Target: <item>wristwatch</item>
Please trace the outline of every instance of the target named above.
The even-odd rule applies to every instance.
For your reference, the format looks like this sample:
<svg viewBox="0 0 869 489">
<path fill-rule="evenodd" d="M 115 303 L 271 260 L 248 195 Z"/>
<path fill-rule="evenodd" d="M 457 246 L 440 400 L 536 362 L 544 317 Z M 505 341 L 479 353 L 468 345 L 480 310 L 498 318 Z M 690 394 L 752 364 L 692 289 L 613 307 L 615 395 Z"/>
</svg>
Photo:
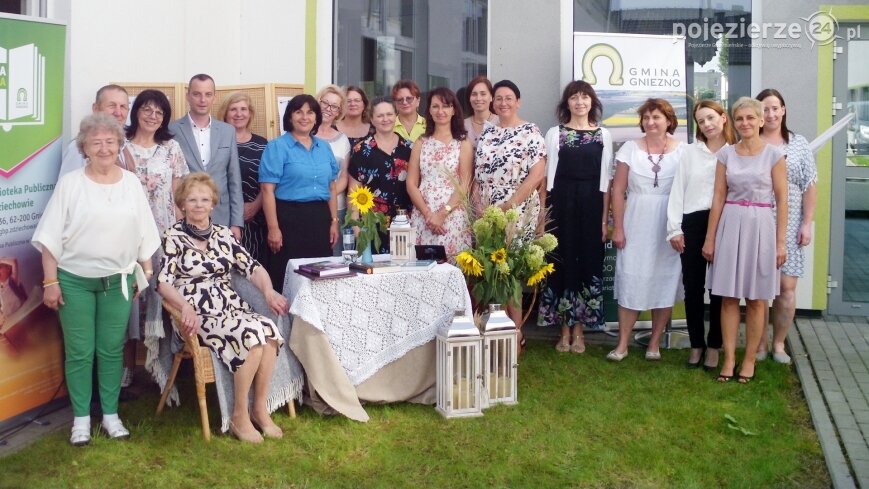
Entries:
<svg viewBox="0 0 869 489">
<path fill-rule="evenodd" d="M 453 208 L 453 207 L 448 204 L 446 204 L 445 203 L 444 208 L 447 212 L 449 214 L 452 212 Z"/>
</svg>

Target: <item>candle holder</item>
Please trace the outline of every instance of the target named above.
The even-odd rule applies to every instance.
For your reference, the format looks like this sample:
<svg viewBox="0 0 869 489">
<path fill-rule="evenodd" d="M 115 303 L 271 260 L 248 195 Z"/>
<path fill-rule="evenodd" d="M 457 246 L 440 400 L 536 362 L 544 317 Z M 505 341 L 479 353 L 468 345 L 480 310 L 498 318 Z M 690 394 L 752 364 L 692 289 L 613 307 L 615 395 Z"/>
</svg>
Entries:
<svg viewBox="0 0 869 489">
<path fill-rule="evenodd" d="M 496 404 L 505 404 L 512 405 L 518 403 L 517 394 L 518 385 L 517 378 L 518 373 L 517 350 L 518 331 L 516 326 L 499 304 L 491 304 L 489 308 L 489 313 L 482 327 L 483 335 L 483 409 Z"/>
<path fill-rule="evenodd" d="M 481 371 L 482 357 L 482 339 L 472 318 L 465 315 L 463 311 L 457 311 L 451 322 L 439 328 L 436 340 L 437 349 L 436 356 L 436 383 L 437 397 L 436 410 L 446 418 L 469 417 L 482 416 L 482 375 Z"/>
</svg>

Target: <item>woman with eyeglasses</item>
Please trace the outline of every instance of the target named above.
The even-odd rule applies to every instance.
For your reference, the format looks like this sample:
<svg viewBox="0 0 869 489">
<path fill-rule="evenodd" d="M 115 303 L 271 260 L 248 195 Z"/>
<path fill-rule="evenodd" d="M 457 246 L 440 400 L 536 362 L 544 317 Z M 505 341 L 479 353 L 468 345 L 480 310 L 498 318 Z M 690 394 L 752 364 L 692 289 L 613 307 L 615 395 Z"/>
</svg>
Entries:
<svg viewBox="0 0 869 489">
<path fill-rule="evenodd" d="M 426 130 L 426 119 L 418 113 L 421 92 L 416 82 L 409 80 L 399 80 L 392 88 L 392 97 L 395 103 L 397 111 L 397 116 L 395 120 L 394 132 L 398 133 L 401 137 L 414 143 Z"/>
<path fill-rule="evenodd" d="M 646 361 L 658 361 L 662 358 L 659 349 L 661 338 L 677 298 L 681 273 L 680 256 L 667 241 L 667 212 L 670 192 L 685 145 L 673 136 L 678 122 L 673 106 L 662 98 L 649 98 L 637 110 L 643 137 L 624 143 L 615 156 L 617 164 L 611 194 L 612 210 L 614 226 L 612 240 L 617 249 L 616 271 L 614 284 L 618 306 L 619 340 L 617 346 L 606 357 L 612 361 L 622 361 L 627 355 L 633 329 L 641 311 L 652 310 L 652 333 L 645 354 Z"/>
<path fill-rule="evenodd" d="M 148 89 L 137 95 L 130 113 L 131 124 L 126 128 L 127 143 L 123 150 L 126 169 L 136 174 L 145 192 L 157 229 L 161 234 L 180 218 L 180 212 L 175 205 L 173 195 L 180 181 L 189 171 L 182 149 L 168 128 L 171 118 L 171 107 L 167 97 L 161 91 Z M 129 339 L 161 338 L 164 333 L 160 298 L 156 291 L 156 277 L 149 277 L 150 285 L 140 296 L 130 322 Z M 152 258 L 152 270 L 159 268 L 162 253 L 159 247 Z M 143 327 L 138 325 L 144 317 Z"/>
<path fill-rule="evenodd" d="M 351 85 L 346 88 L 344 92 L 345 102 L 345 109 L 341 118 L 337 119 L 336 126 L 337 130 L 343 133 L 347 136 L 351 148 L 364 138 L 374 134 L 375 130 L 370 121 L 368 111 L 369 101 L 367 96 L 361 88 Z"/>
<path fill-rule="evenodd" d="M 264 263 L 267 256 L 265 221 L 262 209 L 262 196 L 258 180 L 260 163 L 263 152 L 268 142 L 263 136 L 252 133 L 250 126 L 256 112 L 251 99 L 248 95 L 242 92 L 234 92 L 222 103 L 217 118 L 235 127 L 244 204 L 244 221 L 245 225 L 242 230 L 241 243 L 253 256 L 259 263 Z"/>
<path fill-rule="evenodd" d="M 268 229 L 267 242 L 272 253 L 267 267 L 275 290 L 282 291 L 287 264 L 290 259 L 330 256 L 338 237 L 339 222 L 337 214 L 336 189 L 339 170 L 338 163 L 329 144 L 315 135 L 323 119 L 320 103 L 316 98 L 308 94 L 301 94 L 293 97 L 288 104 L 282 120 L 285 134 L 269 142 L 262 157 L 259 179 L 263 195 L 263 207 Z"/>
<path fill-rule="evenodd" d="M 337 201 L 337 209 L 339 221 L 339 229 L 344 220 L 346 213 L 346 190 L 348 181 L 347 174 L 347 167 L 351 147 L 347 136 L 335 127 L 335 122 L 340 119 L 345 105 L 344 93 L 335 85 L 331 84 L 322 88 L 317 94 L 322 114 L 322 121 L 315 135 L 328 143 L 338 163 L 339 171 L 335 189 Z M 332 251 L 335 256 L 340 256 L 342 243 L 337 240 Z"/>
</svg>

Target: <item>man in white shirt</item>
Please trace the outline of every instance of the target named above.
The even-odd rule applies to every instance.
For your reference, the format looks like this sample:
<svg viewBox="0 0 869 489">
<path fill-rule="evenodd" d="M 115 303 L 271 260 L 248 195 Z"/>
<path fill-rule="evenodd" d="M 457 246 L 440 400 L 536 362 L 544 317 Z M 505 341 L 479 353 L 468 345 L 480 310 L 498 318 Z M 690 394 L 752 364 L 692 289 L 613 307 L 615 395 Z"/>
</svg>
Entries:
<svg viewBox="0 0 869 489">
<path fill-rule="evenodd" d="M 92 113 L 104 112 L 113 116 L 123 128 L 126 123 L 129 111 L 129 96 L 126 89 L 118 85 L 111 84 L 102 87 L 97 91 L 95 101 L 92 106 Z M 77 169 L 83 168 L 85 164 L 85 159 L 76 146 L 74 138 L 65 150 L 58 177 L 59 180 L 65 174 Z M 123 164 L 123 152 L 121 152 L 120 157 Z"/>
<path fill-rule="evenodd" d="M 189 83 L 186 97 L 189 107 L 189 113 L 172 122 L 169 127 L 175 139 L 180 145 L 191 172 L 207 172 L 216 183 L 219 195 L 219 202 L 212 212 L 213 223 L 229 226 L 238 241 L 241 237 L 241 229 L 244 225 L 241 175 L 234 127 L 226 123 L 212 118 L 210 112 L 216 97 L 216 90 L 213 78 L 206 74 L 197 74 L 192 77 Z"/>
</svg>

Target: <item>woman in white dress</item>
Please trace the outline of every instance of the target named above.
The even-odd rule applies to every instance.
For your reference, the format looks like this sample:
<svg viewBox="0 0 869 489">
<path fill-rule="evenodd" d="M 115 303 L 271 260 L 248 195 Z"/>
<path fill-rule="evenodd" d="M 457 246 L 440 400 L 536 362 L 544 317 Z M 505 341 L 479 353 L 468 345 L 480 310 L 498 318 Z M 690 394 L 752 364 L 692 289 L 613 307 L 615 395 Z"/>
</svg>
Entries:
<svg viewBox="0 0 869 489">
<path fill-rule="evenodd" d="M 773 302 L 773 326 L 772 357 L 777 363 L 790 364 L 791 358 L 785 351 L 784 343 L 794 319 L 796 306 L 795 296 L 798 279 L 804 272 L 804 247 L 808 246 L 812 239 L 812 224 L 817 198 L 816 184 L 818 177 L 814 156 L 805 137 L 789 130 L 786 123 L 786 106 L 781 93 L 775 89 L 764 89 L 755 98 L 763 103 L 764 123 L 760 135 L 762 140 L 783 150 L 787 156 L 786 161 L 788 188 L 788 214 L 786 232 L 787 259 L 781 269 L 780 292 Z M 761 334 L 761 341 L 758 351 L 758 360 L 763 360 L 768 356 L 766 322 L 764 320 L 764 328 Z"/>
<path fill-rule="evenodd" d="M 621 361 L 628 355 L 628 346 L 639 312 L 652 309 L 652 332 L 645 356 L 647 360 L 660 360 L 659 343 L 677 297 L 681 271 L 680 255 L 668 244 L 666 228 L 668 199 L 684 145 L 672 136 L 678 124 L 674 109 L 666 100 L 651 97 L 638 110 L 643 137 L 624 144 L 615 156 L 617 163 L 611 198 L 614 223 L 612 239 L 617 251 L 615 290 L 618 303 L 619 337 L 618 346 L 607 355 L 608 360 Z"/>
</svg>

